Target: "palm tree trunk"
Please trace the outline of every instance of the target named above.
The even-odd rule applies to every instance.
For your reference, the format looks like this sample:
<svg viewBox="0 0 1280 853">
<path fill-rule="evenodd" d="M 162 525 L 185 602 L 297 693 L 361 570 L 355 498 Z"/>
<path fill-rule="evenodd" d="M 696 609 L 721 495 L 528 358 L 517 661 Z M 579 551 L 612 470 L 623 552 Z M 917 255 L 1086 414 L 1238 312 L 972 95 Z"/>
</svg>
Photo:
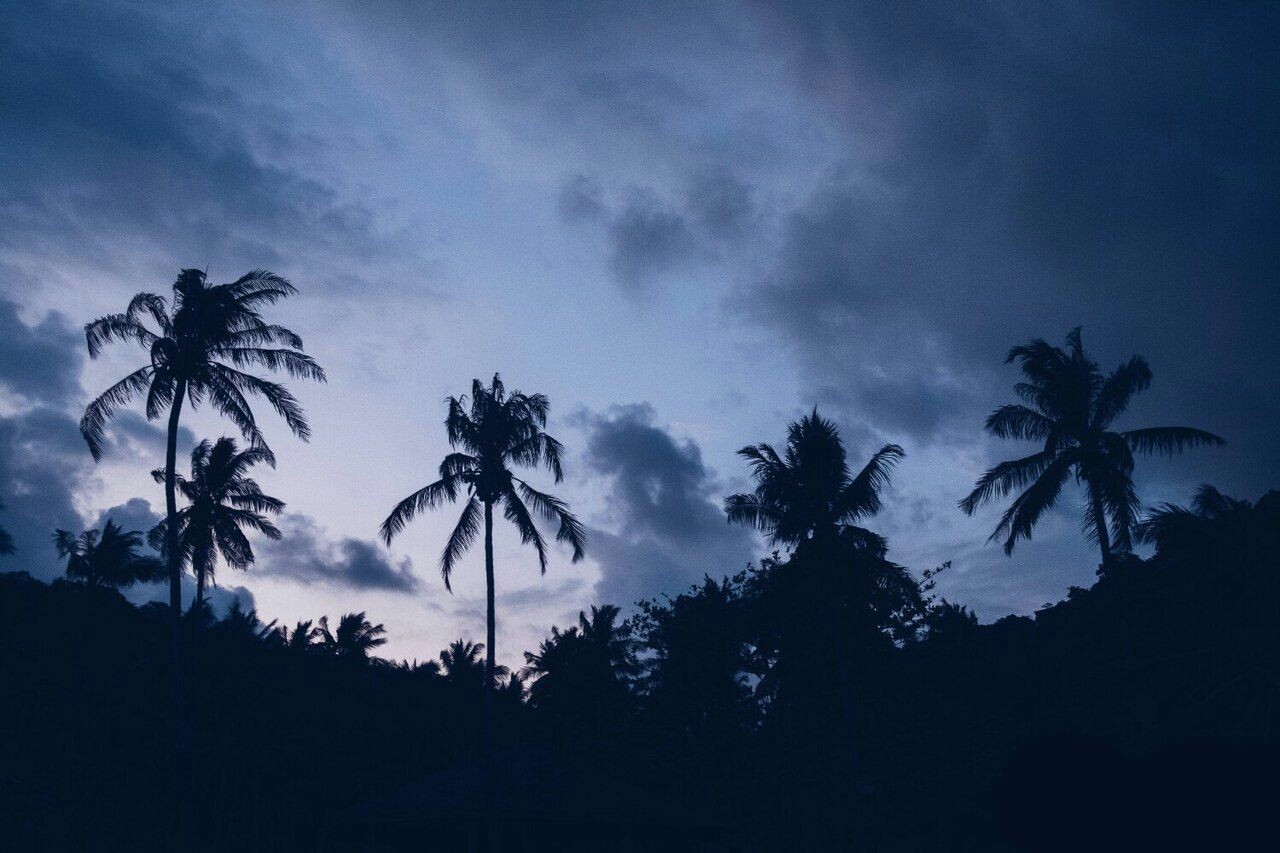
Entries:
<svg viewBox="0 0 1280 853">
<path fill-rule="evenodd" d="M 182 636 L 181 581 L 181 557 L 177 543 L 176 470 L 176 454 L 180 415 L 186 392 L 186 381 L 178 380 L 168 424 L 165 477 L 166 519 L 166 554 L 168 562 L 171 616 L 171 697 L 174 732 L 174 748 L 171 791 L 174 798 L 172 813 L 175 848 L 189 848 L 191 793 L 191 727 L 187 712 Z"/>
<path fill-rule="evenodd" d="M 199 620 L 201 613 L 201 609 L 204 598 L 206 575 L 204 571 L 198 571 L 195 598 L 191 610 Z"/>
<path fill-rule="evenodd" d="M 483 796 L 485 801 L 483 805 L 486 843 L 486 848 L 491 851 L 497 851 L 497 839 L 493 813 L 495 794 L 495 769 L 493 757 L 494 722 L 494 703 L 496 656 L 495 650 L 496 634 L 495 589 L 492 526 L 492 503 L 485 500 L 485 549 L 487 616 L 485 683 L 483 698 L 483 733 L 482 737 L 484 786 Z"/>
<path fill-rule="evenodd" d="M 1102 565 L 1104 569 L 1108 567 L 1112 558 L 1108 527 L 1100 491 L 1095 484 L 1089 483 L 1089 489 L 1092 515 L 1102 558 Z"/>
</svg>

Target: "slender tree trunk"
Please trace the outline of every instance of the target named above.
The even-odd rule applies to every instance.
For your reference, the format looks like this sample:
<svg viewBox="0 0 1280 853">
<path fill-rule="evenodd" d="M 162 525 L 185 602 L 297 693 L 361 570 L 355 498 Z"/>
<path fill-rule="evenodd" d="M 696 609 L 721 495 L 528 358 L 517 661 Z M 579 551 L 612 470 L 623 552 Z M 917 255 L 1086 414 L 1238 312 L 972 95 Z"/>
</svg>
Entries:
<svg viewBox="0 0 1280 853">
<path fill-rule="evenodd" d="M 200 615 L 204 597 L 206 578 L 206 573 L 203 571 L 198 571 L 195 598 L 191 609 L 198 619 Z"/>
<path fill-rule="evenodd" d="M 171 706 L 174 731 L 174 748 L 171 792 L 174 799 L 171 810 L 175 848 L 189 848 L 191 821 L 191 726 L 187 711 L 182 630 L 181 585 L 181 559 L 177 539 L 177 514 L 175 485 L 177 441 L 181 411 L 186 393 L 186 381 L 178 381 L 168 423 L 165 480 L 165 491 L 167 518 L 166 533 L 166 551 L 169 575 L 171 619 Z"/>
<path fill-rule="evenodd" d="M 1092 512 L 1102 559 L 1102 566 L 1104 570 L 1110 565 L 1112 558 L 1111 548 L 1106 516 L 1099 488 L 1091 482 L 1089 488 Z"/>
<path fill-rule="evenodd" d="M 486 848 L 490 851 L 497 851 L 497 841 L 494 810 L 495 788 L 495 767 L 493 755 L 494 729 L 494 705 L 496 654 L 495 649 L 496 637 L 495 588 L 492 529 L 492 503 L 485 500 L 485 553 L 487 609 L 486 678 L 483 699 L 483 729 L 484 817 Z"/>
</svg>

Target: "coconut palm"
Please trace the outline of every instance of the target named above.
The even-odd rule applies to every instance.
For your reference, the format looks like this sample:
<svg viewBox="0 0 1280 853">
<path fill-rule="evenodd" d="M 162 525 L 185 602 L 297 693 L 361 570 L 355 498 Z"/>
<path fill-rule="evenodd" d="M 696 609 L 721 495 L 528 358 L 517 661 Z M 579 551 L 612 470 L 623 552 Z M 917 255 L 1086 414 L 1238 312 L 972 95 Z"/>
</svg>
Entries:
<svg viewBox="0 0 1280 853">
<path fill-rule="evenodd" d="M 222 436 L 215 444 L 205 439 L 191 453 L 191 479 L 175 475 L 175 484 L 189 504 L 177 512 L 177 541 L 183 564 L 190 566 L 196 577 L 196 595 L 192 606 L 198 608 L 204 599 L 206 584 L 213 582 L 219 555 L 232 569 L 246 570 L 256 557 L 243 530 L 250 529 L 277 540 L 283 535 L 265 515 L 280 513 L 285 506 L 283 502 L 262 492 L 258 484 L 248 476 L 249 469 L 262 462 L 274 467 L 274 459 L 264 447 L 253 447 L 240 451 L 234 439 Z M 164 551 L 168 543 L 168 520 L 163 520 L 152 530 L 149 538 L 154 546 Z M 165 482 L 166 470 L 152 471 L 157 482 Z"/>
<path fill-rule="evenodd" d="M 285 647 L 292 652 L 301 653 L 309 652 L 316 647 L 317 642 L 322 636 L 320 628 L 315 626 L 311 620 L 299 620 L 294 628 L 290 633 L 286 627 L 281 628 Z"/>
<path fill-rule="evenodd" d="M 485 652 L 485 644 L 460 639 L 454 641 L 440 653 L 440 669 L 445 680 L 465 694 L 474 692 L 478 694 L 485 682 L 488 671 L 487 663 L 480 658 Z M 497 679 L 507 674 L 507 667 L 495 666 L 493 678 Z"/>
<path fill-rule="evenodd" d="M 159 580 L 164 577 L 165 565 L 158 557 L 139 553 L 144 544 L 141 531 L 125 531 L 110 518 L 102 530 L 90 529 L 77 535 L 62 529 L 55 530 L 53 541 L 59 556 L 67 560 L 66 573 L 69 578 L 82 581 L 92 587 L 106 587 L 117 589 L 139 583 Z"/>
<path fill-rule="evenodd" d="M 0 526 L 0 554 L 12 554 L 15 550 L 13 542 L 11 537 L 7 530 Z M 4 504 L 0 501 L 0 510 L 4 510 Z"/>
<path fill-rule="evenodd" d="M 484 711 L 486 744 L 491 743 L 492 695 L 496 681 L 495 640 L 496 628 L 494 567 L 492 534 L 494 506 L 501 506 L 506 519 L 515 526 L 524 544 L 534 545 L 544 575 L 547 562 L 545 542 L 534 521 L 534 513 L 559 526 L 555 539 L 571 545 L 573 562 L 582 559 L 586 532 L 562 500 L 539 491 L 512 473 L 511 466 L 546 466 L 558 484 L 563 479 L 561 444 L 544 431 L 550 403 L 542 394 L 507 393 L 497 374 L 487 389 L 479 379 L 473 381 L 471 399 L 448 397 L 445 425 L 450 445 L 458 450 L 446 456 L 439 466 L 440 479 L 410 495 L 396 506 L 381 526 L 381 536 L 388 545 L 410 520 L 423 511 L 465 497 L 465 506 L 443 551 L 439 564 L 446 588 L 451 590 L 450 577 L 456 562 L 475 540 L 483 519 L 487 597 L 486 685 Z"/>
<path fill-rule="evenodd" d="M 1226 442 L 1215 434 L 1188 427 L 1161 427 L 1116 431 L 1112 427 L 1135 395 L 1149 386 L 1153 375 L 1145 359 L 1135 355 L 1106 376 L 1083 349 L 1080 326 L 1068 335 L 1066 348 L 1054 346 L 1039 338 L 1010 350 L 1004 363 L 1018 362 L 1025 379 L 1014 387 L 1025 404 L 1002 405 L 987 418 L 986 430 L 997 437 L 1043 442 L 1043 449 L 1023 458 L 1002 462 L 984 473 L 971 493 L 960 502 L 960 509 L 970 515 L 982 504 L 1021 489 L 988 541 L 1003 539 L 1005 554 L 1010 554 L 1019 539 L 1028 539 L 1040 517 L 1055 504 L 1069 476 L 1084 486 L 1083 529 L 1099 547 L 1104 567 L 1109 564 L 1114 551 L 1128 552 L 1139 503 L 1132 479 L 1135 454 L 1174 454 L 1195 446 L 1220 446 Z"/>
<path fill-rule="evenodd" d="M 208 285 L 205 272 L 184 268 L 174 284 L 172 304 L 156 294 L 138 293 L 123 313 L 107 315 L 85 325 L 89 355 L 95 359 L 111 341 L 134 342 L 149 352 L 149 362 L 123 378 L 88 405 L 79 427 L 96 461 L 103 454 L 106 426 L 117 410 L 145 392 L 145 413 L 150 420 L 168 413 L 165 483 L 168 535 L 176 536 L 176 459 L 178 431 L 184 402 L 189 401 L 193 408 L 205 401 L 233 421 L 253 448 L 267 448 L 246 395 L 262 397 L 275 409 L 298 438 L 309 438 L 309 427 L 299 403 L 285 387 L 239 369 L 253 367 L 286 372 L 295 377 L 325 381 L 323 368 L 303 352 L 303 340 L 286 327 L 265 323 L 259 310 L 297 292 L 286 279 L 265 270 L 254 270 L 228 284 Z M 170 595 L 176 650 L 180 609 L 181 552 L 175 539 L 168 542 Z"/>
<path fill-rule="evenodd" d="M 752 493 L 730 495 L 724 505 L 729 522 L 750 526 L 764 533 L 773 544 L 797 547 L 808 541 L 828 542 L 841 539 L 882 552 L 886 549 L 883 538 L 855 524 L 881 511 L 880 491 L 887 485 L 894 465 L 905 455 L 901 447 L 894 444 L 884 445 L 857 474 L 851 476 L 842 440 L 834 423 L 821 417 L 815 408 L 812 413 L 789 425 L 786 445 L 781 455 L 767 443 L 742 448 L 737 453 L 751 463 L 757 486 Z"/>
<path fill-rule="evenodd" d="M 327 617 L 321 617 L 317 630 L 321 647 L 330 654 L 345 659 L 362 662 L 367 661 L 372 650 L 386 643 L 386 630 L 382 624 L 374 625 L 367 620 L 365 612 L 343 614 L 335 630 L 331 633 Z"/>
</svg>

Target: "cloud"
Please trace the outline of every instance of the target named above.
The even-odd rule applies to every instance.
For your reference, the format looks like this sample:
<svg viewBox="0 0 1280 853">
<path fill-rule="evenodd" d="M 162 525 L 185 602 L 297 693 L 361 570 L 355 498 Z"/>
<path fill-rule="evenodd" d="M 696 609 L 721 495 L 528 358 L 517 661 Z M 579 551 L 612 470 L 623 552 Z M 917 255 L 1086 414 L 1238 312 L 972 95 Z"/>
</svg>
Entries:
<svg viewBox="0 0 1280 853">
<path fill-rule="evenodd" d="M 372 541 L 348 537 L 332 540 L 316 521 L 305 515 L 293 513 L 284 516 L 279 525 L 285 536 L 279 541 L 264 540 L 258 550 L 258 564 L 255 571 L 265 577 L 283 579 L 307 585 L 317 584 L 341 588 L 409 593 L 418 590 L 420 579 L 413 573 L 411 560 L 406 557 L 396 564 L 385 550 Z"/>
<path fill-rule="evenodd" d="M 694 174 L 682 203 L 670 202 L 651 187 L 628 185 L 620 192 L 621 199 L 610 204 L 600 181 L 578 173 L 563 180 L 558 195 L 558 211 L 562 221 L 571 225 L 593 225 L 603 230 L 608 248 L 608 263 L 618 285 L 631 293 L 642 289 L 647 285 L 690 267 L 713 259 L 721 246 L 741 238 L 753 221 L 754 209 L 751 187 L 724 168 L 703 169 Z"/>
<path fill-rule="evenodd" d="M 127 248 L 152 247 L 170 256 L 223 259 L 250 257 L 255 263 L 277 267 L 305 246 L 308 253 L 339 251 L 352 260 L 388 247 L 367 205 L 343 199 L 329 176 L 283 163 L 318 162 L 321 151 L 299 122 L 292 101 L 273 100 L 268 93 L 291 80 L 285 65 L 256 52 L 246 31 L 232 37 L 213 8 L 107 3 L 82 6 L 37 2 L 9 11 L 0 25 L 0 149 L 23 156 L 0 160 L 0 246 L 19 267 L 40 266 L 47 256 L 96 268 L 133 267 Z"/>
<path fill-rule="evenodd" d="M 595 590 L 600 600 L 625 605 L 660 594 L 678 592 L 706 574 L 717 575 L 740 571 L 754 555 L 754 536 L 744 528 L 729 526 L 719 506 L 721 489 L 712 472 L 704 464 L 699 446 L 691 440 L 679 441 L 656 423 L 653 408 L 647 404 L 612 407 L 606 413 L 586 415 L 583 424 L 587 431 L 586 465 L 591 472 L 608 480 L 606 523 L 612 530 L 594 527 L 589 531 L 591 556 L 600 566 L 602 575 Z"/>
</svg>

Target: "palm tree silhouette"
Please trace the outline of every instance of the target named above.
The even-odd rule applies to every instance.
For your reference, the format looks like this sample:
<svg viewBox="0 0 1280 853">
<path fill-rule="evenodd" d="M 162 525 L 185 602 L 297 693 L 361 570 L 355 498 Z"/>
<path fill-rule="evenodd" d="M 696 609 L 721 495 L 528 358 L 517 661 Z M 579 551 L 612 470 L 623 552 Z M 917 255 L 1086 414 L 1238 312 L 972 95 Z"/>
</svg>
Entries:
<svg viewBox="0 0 1280 853">
<path fill-rule="evenodd" d="M 474 692 L 479 693 L 484 684 L 489 670 L 486 662 L 480 659 L 485 652 L 485 644 L 459 639 L 454 641 L 440 653 L 440 669 L 447 682 L 458 688 L 464 693 Z M 503 666 L 495 666 L 493 674 L 495 679 L 507 674 L 507 668 Z"/>
<path fill-rule="evenodd" d="M 1023 458 L 1003 462 L 984 473 L 968 496 L 958 506 L 970 516 L 981 504 L 1022 488 L 987 541 L 1005 538 L 1004 551 L 1010 555 L 1019 538 L 1028 539 L 1041 515 L 1053 506 L 1070 475 L 1085 486 L 1087 500 L 1083 511 L 1083 526 L 1090 539 L 1099 546 L 1104 567 L 1110 563 L 1114 547 L 1126 553 L 1132 546 L 1132 532 L 1139 503 L 1132 479 L 1134 454 L 1175 453 L 1194 446 L 1221 446 L 1225 440 L 1213 434 L 1189 427 L 1159 427 L 1113 432 L 1112 423 L 1125 411 L 1134 395 L 1148 387 L 1153 376 L 1145 359 L 1136 355 L 1106 376 L 1083 349 L 1080 326 L 1069 333 L 1065 350 L 1038 339 L 1010 349 L 1004 363 L 1018 362 L 1026 381 L 1015 384 L 1015 392 L 1029 405 L 1009 404 L 996 409 L 986 420 L 986 430 L 997 437 L 1043 442 L 1043 450 Z"/>
<path fill-rule="evenodd" d="M 177 440 L 183 404 L 189 400 L 193 409 L 204 400 L 235 424 L 253 448 L 267 448 L 246 395 L 263 397 L 301 440 L 309 438 L 309 428 L 299 403 L 285 387 L 240 369 L 259 366 L 271 371 L 285 370 L 292 376 L 325 381 L 324 370 L 304 352 L 301 338 L 285 327 L 264 322 L 259 310 L 297 292 L 287 280 L 266 270 L 253 270 L 232 283 L 210 286 L 203 270 L 183 269 L 174 284 L 172 305 L 160 296 L 146 292 L 135 295 L 123 313 L 106 315 L 85 325 L 89 356 L 96 359 L 108 342 L 134 342 L 147 351 L 150 362 L 124 377 L 88 405 L 79 427 L 95 460 L 103 454 L 106 425 L 118 409 L 145 392 L 145 415 L 152 421 L 168 410 L 165 480 L 172 672 L 171 682 L 175 740 L 173 846 L 190 847 L 191 723 L 186 710 L 181 601 L 182 552 L 177 543 L 176 468 Z"/>
<path fill-rule="evenodd" d="M 252 447 L 267 449 L 246 395 L 266 398 L 299 438 L 306 440 L 311 432 L 299 403 L 285 387 L 237 368 L 260 366 L 272 371 L 286 370 L 291 376 L 325 381 L 324 370 L 303 351 L 302 339 L 286 327 L 265 323 L 259 310 L 297 292 L 286 279 L 265 270 L 253 270 L 232 283 L 210 286 L 201 270 L 183 269 L 174 285 L 172 306 L 161 296 L 143 292 L 133 297 L 124 313 L 107 315 L 85 325 L 89 356 L 96 359 L 107 343 L 133 341 L 148 351 L 150 363 L 127 375 L 88 405 L 79 427 L 96 461 L 102 457 L 106 425 L 118 409 L 145 392 L 147 419 L 157 419 L 168 409 L 168 422 L 165 478 L 170 594 L 176 652 L 180 612 L 181 553 L 176 540 L 176 447 L 182 407 L 188 399 L 194 409 L 203 399 L 235 423 Z M 149 319 L 157 330 L 147 327 Z"/>
<path fill-rule="evenodd" d="M 496 675 L 495 646 L 496 622 L 492 530 L 492 507 L 501 504 L 505 518 L 515 525 L 523 543 L 534 545 L 544 575 L 547 561 L 544 540 L 535 523 L 529 505 L 547 521 L 559 523 L 556 539 L 572 546 L 574 563 L 582 558 L 586 532 L 562 500 L 535 489 L 512 473 L 509 466 L 546 466 L 558 484 L 564 478 L 560 459 L 562 445 L 544 431 L 550 401 L 542 394 L 525 395 L 517 390 L 508 395 L 497 373 L 487 389 L 479 379 L 473 380 L 471 399 L 448 397 L 445 424 L 450 445 L 463 451 L 448 454 L 439 466 L 440 479 L 412 494 L 397 505 L 381 526 L 381 536 L 387 544 L 419 513 L 456 500 L 465 492 L 466 504 L 441 556 L 440 567 L 446 588 L 451 590 L 450 577 L 455 563 L 476 539 L 483 516 L 487 597 L 486 685 L 484 707 L 484 736 L 486 747 L 492 743 L 492 699 Z"/>
<path fill-rule="evenodd" d="M 214 581 L 214 572 L 219 555 L 232 568 L 245 571 L 256 559 L 243 529 L 252 529 L 278 541 L 282 535 L 263 513 L 279 514 L 285 506 L 282 501 L 264 494 L 256 482 L 246 474 L 258 462 L 274 466 L 274 459 L 264 447 L 239 450 L 234 439 L 222 436 L 214 445 L 206 438 L 191 453 L 191 479 L 175 475 L 175 485 L 190 504 L 177 512 L 177 541 L 183 564 L 190 564 L 196 576 L 196 596 L 192 606 L 198 608 L 203 601 L 206 583 Z M 150 533 L 151 544 L 163 552 L 168 542 L 168 520 L 162 520 Z M 157 482 L 165 482 L 166 470 L 160 469 L 152 472 Z"/>
<path fill-rule="evenodd" d="M 321 617 L 317 630 L 321 645 L 326 652 L 340 658 L 361 662 L 367 661 L 372 650 L 386 643 L 386 630 L 382 624 L 373 625 L 367 620 L 365 612 L 343 614 L 334 632 L 330 631 L 327 617 Z"/>
<path fill-rule="evenodd" d="M 138 553 L 144 542 L 140 531 L 125 532 L 110 518 L 102 530 L 90 529 L 77 535 L 62 529 L 55 530 L 53 539 L 58 555 L 67 560 L 66 574 L 70 578 L 82 581 L 91 587 L 106 587 L 117 589 L 141 582 L 148 582 L 163 579 L 166 565 L 157 557 Z"/>
<path fill-rule="evenodd" d="M 0 554 L 13 554 L 15 549 L 11 535 L 2 527 L 0 527 Z M 0 501 L 0 511 L 4 510 L 4 504 Z"/>
<path fill-rule="evenodd" d="M 815 408 L 812 413 L 789 425 L 786 446 L 781 455 L 767 443 L 742 448 L 737 453 L 751 463 L 757 486 L 752 493 L 731 495 L 724 500 L 728 521 L 753 527 L 766 535 L 772 544 L 797 547 L 808 541 L 829 542 L 838 537 L 882 552 L 885 548 L 883 537 L 854 524 L 881 511 L 880 491 L 888 482 L 893 467 L 905 454 L 900 446 L 890 443 L 877 452 L 855 477 L 850 475 L 842 440 L 834 423 L 821 417 Z"/>
<path fill-rule="evenodd" d="M 285 646 L 290 652 L 303 653 L 308 652 L 315 648 L 318 640 L 322 637 L 321 629 L 313 625 L 311 620 L 299 621 L 291 633 L 285 628 L 280 629 L 288 636 L 281 636 L 285 641 Z"/>
</svg>

